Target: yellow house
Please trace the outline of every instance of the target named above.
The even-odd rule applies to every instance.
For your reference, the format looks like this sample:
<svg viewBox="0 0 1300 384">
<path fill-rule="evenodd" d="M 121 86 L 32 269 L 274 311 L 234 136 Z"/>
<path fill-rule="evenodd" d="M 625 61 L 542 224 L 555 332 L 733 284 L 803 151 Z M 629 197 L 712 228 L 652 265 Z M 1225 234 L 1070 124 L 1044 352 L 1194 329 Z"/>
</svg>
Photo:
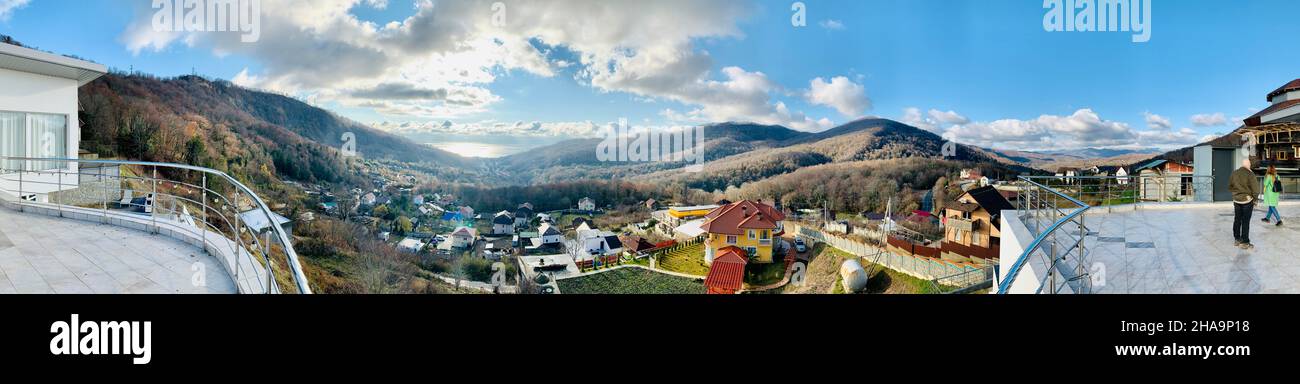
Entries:
<svg viewBox="0 0 1300 384">
<path fill-rule="evenodd" d="M 749 263 L 770 263 L 774 261 L 774 245 L 783 230 L 780 222 L 784 219 L 784 214 L 770 206 L 759 202 L 746 200 L 721 206 L 708 213 L 701 227 L 707 234 L 705 246 L 705 263 L 711 265 L 715 256 L 721 254 L 722 248 L 733 247 L 742 249 Z"/>
</svg>

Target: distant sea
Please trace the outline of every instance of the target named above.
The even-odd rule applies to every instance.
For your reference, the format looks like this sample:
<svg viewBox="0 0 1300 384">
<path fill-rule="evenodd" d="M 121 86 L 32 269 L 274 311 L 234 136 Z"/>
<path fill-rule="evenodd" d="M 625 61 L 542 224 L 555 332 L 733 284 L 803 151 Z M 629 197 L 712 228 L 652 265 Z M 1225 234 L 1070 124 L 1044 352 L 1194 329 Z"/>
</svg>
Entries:
<svg viewBox="0 0 1300 384">
<path fill-rule="evenodd" d="M 497 158 L 525 152 L 530 150 L 560 142 L 569 139 L 562 137 L 544 137 L 522 136 L 442 134 L 438 133 L 417 133 L 404 135 L 409 139 L 466 157 Z"/>
</svg>

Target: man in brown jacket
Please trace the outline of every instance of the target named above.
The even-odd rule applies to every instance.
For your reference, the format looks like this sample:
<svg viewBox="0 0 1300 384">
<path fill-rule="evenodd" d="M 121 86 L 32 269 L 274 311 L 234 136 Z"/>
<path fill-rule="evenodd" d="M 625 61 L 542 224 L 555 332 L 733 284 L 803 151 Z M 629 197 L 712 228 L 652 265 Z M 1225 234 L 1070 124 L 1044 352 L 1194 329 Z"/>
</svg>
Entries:
<svg viewBox="0 0 1300 384">
<path fill-rule="evenodd" d="M 1248 250 L 1253 248 L 1249 235 L 1251 218 L 1255 204 L 1262 193 L 1262 189 L 1258 179 L 1251 169 L 1251 160 L 1247 158 L 1243 160 L 1242 167 L 1237 169 L 1231 174 L 1229 182 L 1229 189 L 1233 197 L 1234 207 L 1234 215 L 1233 232 L 1237 247 Z"/>
</svg>

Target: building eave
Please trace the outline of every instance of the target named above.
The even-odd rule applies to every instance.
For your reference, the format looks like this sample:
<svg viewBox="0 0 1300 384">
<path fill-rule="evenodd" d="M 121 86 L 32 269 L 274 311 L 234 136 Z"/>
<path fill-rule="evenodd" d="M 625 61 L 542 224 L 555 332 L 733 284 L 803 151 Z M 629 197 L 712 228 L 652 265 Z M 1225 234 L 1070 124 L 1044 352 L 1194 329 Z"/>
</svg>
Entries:
<svg viewBox="0 0 1300 384">
<path fill-rule="evenodd" d="M 77 81 L 79 87 L 106 74 L 109 70 L 104 65 L 8 44 L 0 43 L 0 68 L 16 71 L 68 79 Z"/>
</svg>

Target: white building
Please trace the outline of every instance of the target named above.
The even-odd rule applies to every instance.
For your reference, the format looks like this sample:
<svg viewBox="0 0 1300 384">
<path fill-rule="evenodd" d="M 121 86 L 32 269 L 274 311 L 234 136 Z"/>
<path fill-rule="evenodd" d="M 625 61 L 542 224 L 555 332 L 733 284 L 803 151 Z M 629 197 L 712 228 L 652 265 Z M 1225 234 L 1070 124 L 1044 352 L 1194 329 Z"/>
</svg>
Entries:
<svg viewBox="0 0 1300 384">
<path fill-rule="evenodd" d="M 503 210 L 493 216 L 491 234 L 496 235 L 513 235 L 515 232 L 514 219 L 511 213 Z"/>
<path fill-rule="evenodd" d="M 563 243 L 564 238 L 562 232 L 549 223 L 544 223 L 539 228 L 538 232 L 540 244 L 539 245 Z"/>
<path fill-rule="evenodd" d="M 81 134 L 78 117 L 78 87 L 106 74 L 107 68 L 102 65 L 12 45 L 0 43 L 0 156 L 7 157 L 48 158 L 77 158 Z M 56 173 L 46 175 L 28 174 L 31 178 L 24 185 L 23 194 L 30 199 L 48 201 L 47 193 L 77 188 L 77 177 L 63 178 L 61 186 Z M 9 169 L 45 170 L 63 169 L 75 174 L 79 170 L 76 163 L 0 160 L 0 168 Z M 12 185 L 1 185 L 0 189 L 17 191 L 17 182 Z"/>
<path fill-rule="evenodd" d="M 449 240 L 450 247 L 464 249 L 472 247 L 478 234 L 473 228 L 465 227 L 458 227 L 452 234 Z"/>
<path fill-rule="evenodd" d="M 595 255 L 605 255 L 622 253 L 622 244 L 616 234 L 607 231 L 593 230 L 578 231 L 578 242 L 585 253 Z"/>
<path fill-rule="evenodd" d="M 418 253 L 424 248 L 426 244 L 422 242 L 418 239 L 412 238 L 406 238 L 399 242 L 397 246 L 398 249 L 404 252 L 413 253 Z"/>
<path fill-rule="evenodd" d="M 578 210 L 583 211 L 596 211 L 596 205 L 594 200 L 588 197 L 584 197 L 579 201 L 578 206 Z"/>
</svg>

